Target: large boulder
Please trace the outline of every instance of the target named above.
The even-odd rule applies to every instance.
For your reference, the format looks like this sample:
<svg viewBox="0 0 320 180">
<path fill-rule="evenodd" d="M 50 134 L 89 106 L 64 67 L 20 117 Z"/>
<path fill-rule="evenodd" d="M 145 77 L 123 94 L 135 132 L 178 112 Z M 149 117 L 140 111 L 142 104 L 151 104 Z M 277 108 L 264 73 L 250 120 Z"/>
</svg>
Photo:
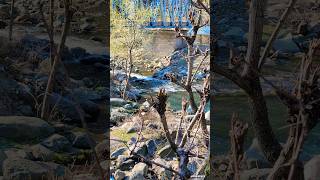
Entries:
<svg viewBox="0 0 320 180">
<path fill-rule="evenodd" d="M 126 147 L 122 147 L 117 149 L 110 155 L 111 160 L 112 159 L 117 159 L 118 157 L 119 156 L 124 154 L 127 150 L 127 148 Z"/>
<path fill-rule="evenodd" d="M 45 121 L 41 119 L 35 117 L 15 116 L 0 116 L 0 137 L 2 137 L 15 140 L 16 141 L 28 141 L 40 139 L 45 138 L 49 136 L 54 133 L 54 128 Z"/>
<path fill-rule="evenodd" d="M 34 158 L 32 152 L 31 153 L 30 149 L 26 148 L 22 149 L 12 148 L 10 148 L 5 150 L 5 153 L 8 158 L 21 158 L 25 159 L 34 160 Z"/>
<path fill-rule="evenodd" d="M 33 156 L 36 160 L 43 161 L 49 161 L 53 160 L 54 156 L 54 152 L 44 146 L 40 144 L 36 144 L 38 145 L 34 145 L 31 147 L 31 151 Z"/>
<path fill-rule="evenodd" d="M 57 152 L 71 152 L 73 149 L 71 144 L 67 138 L 58 134 L 55 134 L 46 139 L 42 142 L 41 143 L 41 144 L 52 151 Z"/>
<path fill-rule="evenodd" d="M 305 180 L 318 180 L 320 176 L 320 155 L 316 155 L 318 156 L 315 156 L 309 161 L 304 165 L 304 176 Z"/>
<path fill-rule="evenodd" d="M 127 111 L 123 108 L 112 108 L 111 110 L 110 121 L 111 123 L 116 124 L 120 122 L 121 122 L 128 117 L 129 117 L 129 114 L 124 111 Z"/>
<path fill-rule="evenodd" d="M 170 145 L 167 145 L 165 146 L 158 151 L 158 155 L 162 158 L 171 158 L 175 157 L 175 154 Z"/>
<path fill-rule="evenodd" d="M 92 139 L 90 137 L 87 133 L 83 132 L 75 132 L 73 133 L 75 137 L 72 143 L 73 146 L 77 148 L 84 149 L 90 149 L 92 145 L 94 147 L 95 145 L 95 141 Z"/>
<path fill-rule="evenodd" d="M 291 35 L 288 36 L 284 38 L 275 40 L 273 44 L 273 48 L 275 51 L 279 51 L 281 53 L 288 53 L 293 54 L 291 53 L 296 53 L 300 52 L 300 50 L 296 43 L 294 41 Z"/>
<path fill-rule="evenodd" d="M 148 167 L 145 163 L 143 163 L 139 162 L 141 163 L 136 164 L 133 169 L 132 169 L 130 177 L 129 175 L 129 180 L 141 180 L 146 179 L 145 176 L 147 175 Z"/>
<path fill-rule="evenodd" d="M 54 163 L 50 163 L 38 162 L 33 161 L 19 158 L 9 158 L 4 161 L 2 168 L 3 168 L 3 175 L 4 179 L 13 180 L 30 179 L 35 180 L 52 179 L 57 177 L 61 177 L 65 175 L 65 167 Z"/>
<path fill-rule="evenodd" d="M 0 85 L 1 83 L 0 90 L 0 116 L 21 115 L 31 116 L 30 112 L 24 112 L 25 106 L 29 106 L 33 104 L 34 101 L 31 95 L 30 89 L 27 86 L 20 83 L 12 79 L 6 77 L 2 77 L 5 73 L 1 72 L 0 77 Z"/>
<path fill-rule="evenodd" d="M 163 180 L 172 179 L 173 175 L 174 174 L 170 171 L 164 168 L 154 165 L 152 165 L 155 173 L 158 177 L 159 180 Z M 162 164 L 168 167 L 172 168 L 172 165 L 167 161 L 161 158 L 156 158 L 154 161 L 157 163 Z"/>
<path fill-rule="evenodd" d="M 51 108 L 55 107 L 56 111 L 62 114 L 65 118 L 66 119 L 64 119 L 66 123 L 76 123 L 80 124 L 81 122 L 81 116 L 85 118 L 85 120 L 90 121 L 88 122 L 96 121 L 95 117 L 96 117 L 98 112 L 97 107 L 98 108 L 96 104 L 90 101 L 82 101 L 82 107 L 80 103 L 80 105 L 79 109 L 76 109 L 77 105 L 74 101 L 67 97 L 63 97 L 60 95 L 56 93 L 52 93 L 52 95 L 48 97 L 49 107 L 51 107 Z M 91 113 L 93 113 L 92 115 L 88 114 L 87 113 L 84 109 L 84 107 L 88 107 Z"/>
</svg>

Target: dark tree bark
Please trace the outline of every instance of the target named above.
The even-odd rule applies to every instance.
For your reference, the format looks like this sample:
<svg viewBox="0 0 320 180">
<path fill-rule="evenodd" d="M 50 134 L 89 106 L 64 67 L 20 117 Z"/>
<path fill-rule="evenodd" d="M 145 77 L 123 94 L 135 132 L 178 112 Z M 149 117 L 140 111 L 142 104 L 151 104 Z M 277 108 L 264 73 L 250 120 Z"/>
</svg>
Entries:
<svg viewBox="0 0 320 180">
<path fill-rule="evenodd" d="M 249 24 L 248 44 L 248 48 L 245 60 L 243 63 L 243 69 L 241 73 L 239 73 L 238 69 L 229 69 L 220 66 L 214 62 L 212 62 L 212 67 L 213 72 L 221 75 L 232 81 L 245 91 L 249 97 L 253 108 L 253 115 L 252 122 L 255 134 L 264 153 L 267 159 L 272 163 L 276 161 L 281 151 L 281 147 L 273 132 L 269 122 L 268 111 L 266 102 L 263 93 L 260 80 L 260 76 L 258 66 L 259 62 L 262 38 L 263 31 L 264 13 L 265 7 L 268 1 L 262 0 L 252 0 L 250 5 Z"/>
</svg>

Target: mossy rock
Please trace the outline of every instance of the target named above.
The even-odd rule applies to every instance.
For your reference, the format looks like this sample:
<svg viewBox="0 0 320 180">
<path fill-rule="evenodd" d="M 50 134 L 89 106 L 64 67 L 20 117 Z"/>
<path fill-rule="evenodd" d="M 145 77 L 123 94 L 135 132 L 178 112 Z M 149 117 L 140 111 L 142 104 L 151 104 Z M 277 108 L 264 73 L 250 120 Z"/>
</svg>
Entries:
<svg viewBox="0 0 320 180">
<path fill-rule="evenodd" d="M 66 154 L 62 153 L 55 153 L 53 157 L 53 162 L 58 163 L 56 164 L 60 164 L 67 165 L 73 163 L 73 159 L 71 155 Z"/>
</svg>

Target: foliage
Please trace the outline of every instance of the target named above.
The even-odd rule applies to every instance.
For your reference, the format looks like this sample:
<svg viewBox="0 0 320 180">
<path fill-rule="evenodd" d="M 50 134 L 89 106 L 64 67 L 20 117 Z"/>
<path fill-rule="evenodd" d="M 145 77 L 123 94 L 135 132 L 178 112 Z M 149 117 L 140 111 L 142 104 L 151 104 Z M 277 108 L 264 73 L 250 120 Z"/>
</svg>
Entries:
<svg viewBox="0 0 320 180">
<path fill-rule="evenodd" d="M 151 16 L 151 10 L 142 7 L 138 9 L 134 7 L 131 1 L 123 1 L 121 6 L 119 5 L 122 9 L 115 9 L 111 8 L 111 39 L 110 48 L 113 59 L 118 60 L 129 59 L 129 50 L 132 50 L 132 54 L 134 61 L 139 59 L 143 59 L 148 55 L 147 47 L 151 39 L 151 33 L 146 31 L 142 26 L 148 22 Z"/>
</svg>

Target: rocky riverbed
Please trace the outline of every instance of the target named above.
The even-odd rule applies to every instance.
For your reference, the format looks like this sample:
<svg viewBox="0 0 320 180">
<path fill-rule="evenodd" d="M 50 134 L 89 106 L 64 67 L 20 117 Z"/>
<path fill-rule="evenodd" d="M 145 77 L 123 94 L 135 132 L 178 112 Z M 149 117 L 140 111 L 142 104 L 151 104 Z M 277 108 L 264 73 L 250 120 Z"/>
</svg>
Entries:
<svg viewBox="0 0 320 180">
<path fill-rule="evenodd" d="M 100 160 L 103 171 L 109 169 L 107 161 L 109 146 L 106 135 L 107 129 L 107 123 L 106 118 L 109 111 L 105 101 L 109 98 L 109 92 L 107 76 L 107 72 L 109 57 L 106 51 L 104 34 L 106 29 L 104 24 L 105 18 L 104 14 L 106 5 L 104 1 L 73 1 L 73 5 L 77 10 L 73 18 L 71 30 L 62 53 L 62 60 L 69 78 L 66 84 L 59 84 L 64 76 L 63 71 L 59 70 L 55 77 L 56 83 L 52 93 L 48 99 L 50 115 L 46 121 L 40 118 L 42 98 L 46 87 L 51 66 L 49 58 L 50 54 L 48 36 L 39 12 L 38 1 L 16 0 L 14 11 L 13 39 L 10 43 L 8 39 L 8 30 L 10 1 L 0 1 L 0 94 L 0 179 L 97 179 L 101 177 L 91 149 L 95 149 Z M 56 4 L 56 15 L 54 20 L 55 34 L 55 42 L 59 43 L 61 27 L 64 21 L 62 7 Z M 87 130 L 82 126 L 81 117 L 87 122 Z"/>
</svg>

